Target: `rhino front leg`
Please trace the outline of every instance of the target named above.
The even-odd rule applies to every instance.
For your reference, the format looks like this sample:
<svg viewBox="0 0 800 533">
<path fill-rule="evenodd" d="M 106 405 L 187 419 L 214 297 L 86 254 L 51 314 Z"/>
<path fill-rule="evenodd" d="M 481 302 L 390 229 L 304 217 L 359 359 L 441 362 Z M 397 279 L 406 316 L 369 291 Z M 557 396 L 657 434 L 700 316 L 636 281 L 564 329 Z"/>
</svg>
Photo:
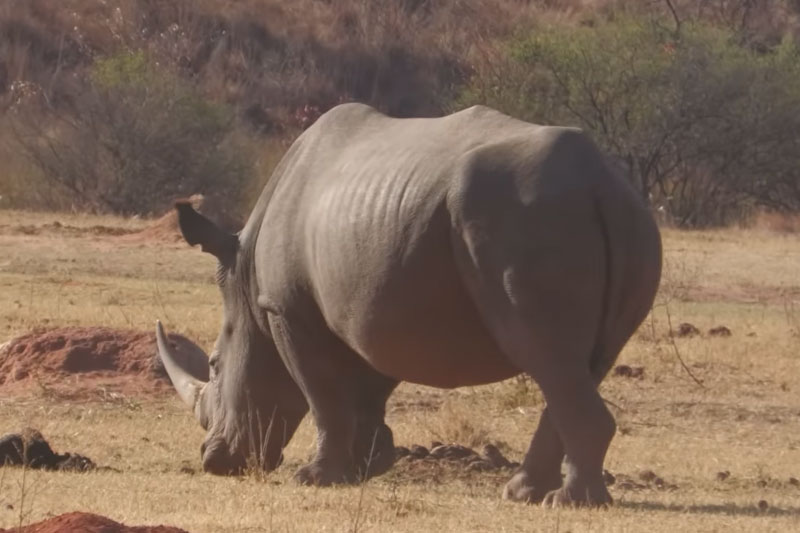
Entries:
<svg viewBox="0 0 800 533">
<path fill-rule="evenodd" d="M 397 385 L 397 381 L 384 376 L 364 365 L 359 373 L 358 386 L 358 404 L 357 427 L 355 439 L 353 447 L 355 464 L 360 479 L 365 479 L 382 474 L 391 468 L 394 463 L 395 458 L 393 434 L 390 428 L 385 423 L 385 408 L 387 400 Z"/>
<path fill-rule="evenodd" d="M 394 448 L 391 430 L 384 423 L 385 402 L 397 383 L 368 368 L 364 361 L 323 325 L 308 326 L 308 322 L 270 314 L 270 325 L 276 343 L 287 368 L 307 399 L 317 428 L 317 450 L 314 459 L 295 474 L 296 480 L 302 484 L 321 486 L 357 482 L 365 476 L 377 475 L 390 468 L 394 458 Z"/>
</svg>

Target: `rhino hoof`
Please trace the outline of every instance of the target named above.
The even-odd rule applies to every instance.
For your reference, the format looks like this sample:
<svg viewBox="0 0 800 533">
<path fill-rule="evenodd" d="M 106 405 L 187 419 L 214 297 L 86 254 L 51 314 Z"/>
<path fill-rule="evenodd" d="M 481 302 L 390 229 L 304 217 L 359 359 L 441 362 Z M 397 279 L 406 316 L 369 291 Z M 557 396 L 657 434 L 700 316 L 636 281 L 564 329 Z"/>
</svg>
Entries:
<svg viewBox="0 0 800 533">
<path fill-rule="evenodd" d="M 604 508 L 613 504 L 613 499 L 604 487 L 600 490 L 571 490 L 564 487 L 551 491 L 547 494 L 542 502 L 543 508 L 576 507 Z"/>
<path fill-rule="evenodd" d="M 355 472 L 349 472 L 339 468 L 333 468 L 329 465 L 323 465 L 316 463 L 311 463 L 301 468 L 295 473 L 294 478 L 300 485 L 324 487 L 341 484 L 353 484 L 356 480 Z"/>
<path fill-rule="evenodd" d="M 561 484 L 561 479 L 553 480 L 553 483 L 548 484 L 544 483 L 532 483 L 527 472 L 520 470 L 515 473 L 505 486 L 503 492 L 503 498 L 507 500 L 531 504 L 541 502 L 550 491 Z"/>
</svg>

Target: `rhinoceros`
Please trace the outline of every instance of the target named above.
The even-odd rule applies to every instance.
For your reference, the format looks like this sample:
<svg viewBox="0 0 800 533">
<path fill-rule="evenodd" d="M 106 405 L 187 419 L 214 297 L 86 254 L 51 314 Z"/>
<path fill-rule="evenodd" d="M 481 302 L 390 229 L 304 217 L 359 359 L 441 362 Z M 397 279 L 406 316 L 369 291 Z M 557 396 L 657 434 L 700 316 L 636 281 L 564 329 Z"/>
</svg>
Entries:
<svg viewBox="0 0 800 533">
<path fill-rule="evenodd" d="M 298 137 L 275 169 L 241 233 L 230 235 L 184 202 L 175 204 L 184 240 L 218 258 L 217 280 L 225 306 L 222 328 L 209 359 L 210 381 L 204 382 L 173 359 L 160 321 L 156 328 L 160 355 L 181 398 L 191 407 L 207 434 L 201 449 L 204 470 L 217 474 L 240 473 L 254 456 L 258 466 L 272 470 L 282 461 L 282 451 L 309 409 L 317 427 L 317 455 L 294 475 L 300 483 L 321 486 L 352 482 L 385 472 L 394 462 L 393 434 L 384 421 L 386 401 L 401 381 L 442 388 L 482 385 L 527 373 L 541 389 L 546 402 L 525 458 L 504 489 L 504 498 L 547 505 L 604 505 L 612 502 L 603 480 L 603 461 L 617 425 L 597 390 L 622 348 L 651 309 L 661 274 L 661 243 L 658 228 L 639 194 L 613 171 L 594 143 L 579 129 L 533 125 L 480 105 L 440 118 L 395 119 L 362 104 L 344 104 L 329 111 Z"/>
</svg>

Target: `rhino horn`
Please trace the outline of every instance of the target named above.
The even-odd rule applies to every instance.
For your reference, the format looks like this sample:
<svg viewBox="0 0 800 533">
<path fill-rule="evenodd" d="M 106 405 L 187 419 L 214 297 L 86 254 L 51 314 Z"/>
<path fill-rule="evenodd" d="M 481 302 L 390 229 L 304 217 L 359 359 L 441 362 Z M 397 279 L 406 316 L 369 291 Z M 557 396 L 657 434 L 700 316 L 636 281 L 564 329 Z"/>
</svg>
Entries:
<svg viewBox="0 0 800 533">
<path fill-rule="evenodd" d="M 160 321 L 157 321 L 156 328 L 156 336 L 159 355 L 170 378 L 180 398 L 199 416 L 198 409 L 198 401 L 206 383 L 199 380 L 182 367 L 177 361 L 171 349 L 162 325 Z"/>
</svg>

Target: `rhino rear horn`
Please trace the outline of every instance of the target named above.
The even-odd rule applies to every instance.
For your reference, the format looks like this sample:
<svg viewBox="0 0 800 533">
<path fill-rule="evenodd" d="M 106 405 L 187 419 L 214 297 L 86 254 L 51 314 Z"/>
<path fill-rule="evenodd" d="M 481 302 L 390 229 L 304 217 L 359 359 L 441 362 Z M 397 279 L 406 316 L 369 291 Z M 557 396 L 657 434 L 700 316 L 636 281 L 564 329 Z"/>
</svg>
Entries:
<svg viewBox="0 0 800 533">
<path fill-rule="evenodd" d="M 200 244 L 202 250 L 215 256 L 223 265 L 230 265 L 234 258 L 238 245 L 238 239 L 236 235 L 226 232 L 210 220 L 195 210 L 189 201 L 179 201 L 174 204 L 178 214 L 179 227 L 184 238 L 191 246 Z"/>
</svg>

